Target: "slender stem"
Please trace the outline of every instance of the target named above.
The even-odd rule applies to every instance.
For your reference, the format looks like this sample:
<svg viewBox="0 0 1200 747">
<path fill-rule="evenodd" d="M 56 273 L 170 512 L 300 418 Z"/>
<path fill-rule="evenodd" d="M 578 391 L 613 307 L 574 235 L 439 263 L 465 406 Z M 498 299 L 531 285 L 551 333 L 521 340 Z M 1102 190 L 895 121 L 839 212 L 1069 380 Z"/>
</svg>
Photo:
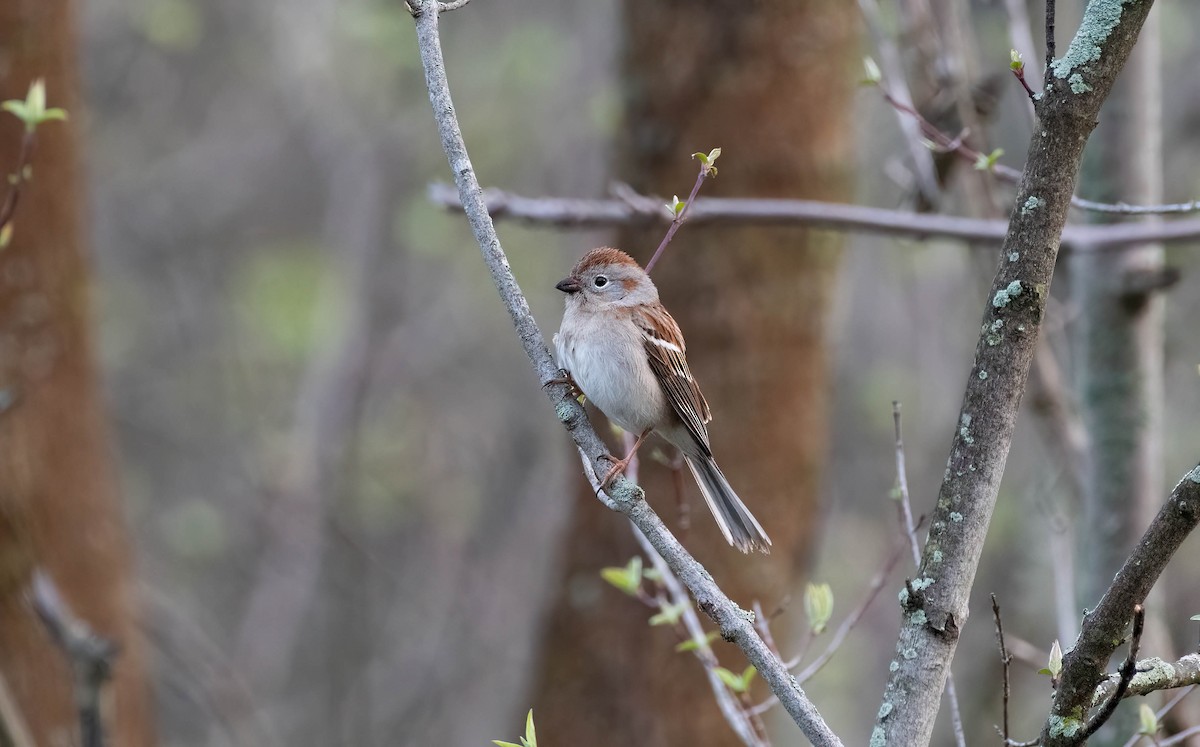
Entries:
<svg viewBox="0 0 1200 747">
<path fill-rule="evenodd" d="M 27 181 L 26 173 L 31 164 L 32 156 L 36 140 L 36 131 L 26 129 L 22 138 L 15 172 L 11 175 L 9 188 L 4 200 L 0 205 L 0 230 L 8 226 L 12 219 L 19 201 L 22 186 Z"/>
<path fill-rule="evenodd" d="M 917 214 L 907 211 L 807 200 L 760 198 L 697 198 L 688 212 L 690 224 L 804 226 L 881 235 L 893 238 L 950 238 L 972 243 L 1000 243 L 1005 237 L 1009 222 L 933 214 Z M 523 196 L 490 187 L 482 194 L 491 217 L 560 228 L 586 228 L 628 225 L 650 225 L 667 220 L 659 200 L 635 195 L 614 199 L 591 199 Z M 1075 252 L 1107 251 L 1131 244 L 1151 242 L 1175 243 L 1195 241 L 1200 235 L 1200 217 L 1161 223 L 1110 224 L 1101 226 L 1066 225 L 1060 243 Z M 442 207 L 461 210 L 462 204 L 455 188 L 442 184 L 431 184 L 428 190 L 429 200 Z M 997 164 L 997 175 L 1004 179 L 1007 172 Z"/>
<path fill-rule="evenodd" d="M 1002 736 L 1006 744 L 1009 740 L 1009 721 L 1010 673 L 1011 657 L 1007 651 L 1004 638 L 1000 608 L 995 594 L 993 593 L 991 598 L 997 638 L 1001 657 L 1002 669 Z"/>
<path fill-rule="evenodd" d="M 1045 0 L 1045 37 L 1046 59 L 1044 74 L 1047 88 L 1050 83 L 1051 70 L 1055 55 L 1055 0 Z"/>
<path fill-rule="evenodd" d="M 683 222 L 692 203 L 695 199 L 703 182 L 708 175 L 710 169 L 706 164 L 702 164 L 692 189 L 683 207 L 673 220 L 667 232 L 649 261 L 645 267 L 645 272 L 649 274 Z"/>
</svg>

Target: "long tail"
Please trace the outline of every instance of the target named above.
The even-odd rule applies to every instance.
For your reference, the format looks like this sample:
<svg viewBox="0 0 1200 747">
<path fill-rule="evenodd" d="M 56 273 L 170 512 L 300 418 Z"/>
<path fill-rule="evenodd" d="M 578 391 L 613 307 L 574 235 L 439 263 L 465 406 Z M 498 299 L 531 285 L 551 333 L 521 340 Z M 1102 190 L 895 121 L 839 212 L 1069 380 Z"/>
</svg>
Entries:
<svg viewBox="0 0 1200 747">
<path fill-rule="evenodd" d="M 735 493 L 713 459 L 707 456 L 695 457 L 688 456 L 686 461 L 716 521 L 727 541 L 743 553 L 753 550 L 769 553 L 771 541 L 759 523 Z"/>
</svg>

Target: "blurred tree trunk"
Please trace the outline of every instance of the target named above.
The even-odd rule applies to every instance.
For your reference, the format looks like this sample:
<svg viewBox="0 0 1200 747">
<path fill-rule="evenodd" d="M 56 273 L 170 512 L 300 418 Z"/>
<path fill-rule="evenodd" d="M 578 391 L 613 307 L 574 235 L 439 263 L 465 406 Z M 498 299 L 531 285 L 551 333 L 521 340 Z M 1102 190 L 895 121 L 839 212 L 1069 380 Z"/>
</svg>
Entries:
<svg viewBox="0 0 1200 747">
<path fill-rule="evenodd" d="M 31 79 L 45 77 L 50 105 L 68 108 L 72 121 L 40 127 L 33 162 L 33 181 L 26 186 L 16 213 L 14 241 L 0 256 L 0 388 L 9 407 L 0 413 L 0 670 L 38 746 L 78 742 L 71 671 L 50 643 L 24 599 L 32 569 L 39 566 L 48 572 L 77 616 L 120 645 L 107 715 L 111 743 L 134 747 L 153 743 L 153 732 L 139 634 L 134 625 L 134 594 L 129 543 L 118 495 L 88 327 L 87 267 L 84 261 L 81 190 L 77 131 L 81 121 L 73 6 L 64 0 L 0 0 L 0 99 L 24 98 Z M 22 125 L 6 113 L 0 123 L 0 167 L 5 175 L 13 171 Z"/>
<path fill-rule="evenodd" d="M 825 455 L 827 378 L 825 324 L 832 297 L 839 239 L 793 228 L 683 228 L 653 275 L 666 305 L 679 322 L 689 343 L 689 361 L 713 409 L 712 440 L 718 463 L 775 542 L 771 556 L 744 556 L 727 546 L 703 505 L 689 475 L 683 478 L 692 518 L 683 540 L 733 598 L 747 608 L 757 598 L 769 612 L 788 597 L 804 577 L 817 527 L 820 468 Z M 644 0 L 624 2 L 623 123 L 616 176 L 646 194 L 686 194 L 699 167 L 688 155 L 720 146 L 719 178 L 705 183 L 703 195 L 846 199 L 852 128 L 850 119 L 856 10 L 849 3 Z M 696 659 L 675 652 L 672 632 L 647 626 L 648 609 L 600 583 L 598 570 L 623 563 L 637 551 L 628 523 L 602 508 L 582 483 L 562 561 L 564 575 L 542 644 L 539 680 L 531 699 L 547 741 L 578 746 L 619 744 L 728 745 L 732 739 Z M 645 458 L 641 475 L 650 499 L 670 523 L 676 515 L 671 472 Z M 617 243 L 645 263 L 664 233 L 660 229 L 621 231 Z M 730 645 L 717 643 L 716 653 L 729 668 L 741 670 L 741 655 Z M 785 648 L 796 616 L 777 620 L 775 631 Z"/>
</svg>

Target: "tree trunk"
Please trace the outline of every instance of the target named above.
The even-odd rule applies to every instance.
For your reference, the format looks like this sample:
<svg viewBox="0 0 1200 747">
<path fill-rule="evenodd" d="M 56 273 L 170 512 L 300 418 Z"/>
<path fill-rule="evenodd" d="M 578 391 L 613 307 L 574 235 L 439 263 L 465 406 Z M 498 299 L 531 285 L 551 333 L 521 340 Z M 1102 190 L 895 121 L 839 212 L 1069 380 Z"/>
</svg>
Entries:
<svg viewBox="0 0 1200 747">
<path fill-rule="evenodd" d="M 77 616 L 120 645 L 107 720 L 112 743 L 134 747 L 152 743 L 153 736 L 141 645 L 134 621 L 134 596 L 129 543 L 120 504 L 94 364 L 88 323 L 87 268 L 84 261 L 81 192 L 77 129 L 84 118 L 80 105 L 72 4 L 64 0 L 0 0 L 0 99 L 24 98 L 31 79 L 45 77 L 50 105 L 68 108 L 72 121 L 40 127 L 33 162 L 33 181 L 25 186 L 15 217 L 13 243 L 0 254 L 0 391 L 11 405 L 0 414 L 0 670 L 37 745 L 78 743 L 71 672 L 24 601 L 32 569 L 41 567 L 50 575 Z M 0 127 L 0 166 L 5 174 L 13 172 L 22 130 L 18 120 L 4 113 Z"/>
<path fill-rule="evenodd" d="M 653 273 L 664 302 L 680 324 L 689 345 L 689 362 L 713 410 L 711 429 L 714 452 L 727 477 L 775 542 L 771 556 L 744 556 L 727 546 L 703 505 L 689 475 L 682 479 L 691 515 L 690 530 L 674 524 L 681 537 L 733 599 L 747 608 L 758 599 L 769 612 L 794 592 L 809 562 L 816 528 L 820 467 L 825 455 L 827 378 L 825 329 L 840 241 L 826 233 L 776 228 L 690 228 L 685 226 Z M 852 3 L 715 1 L 701 4 L 672 0 L 627 0 L 624 5 L 624 123 L 616 176 L 646 194 L 685 194 L 700 167 L 688 154 L 722 147 L 718 178 L 705 182 L 703 195 L 846 199 L 851 132 L 850 113 L 856 14 Z M 601 507 L 587 488 L 580 489 L 563 559 L 564 578 L 543 639 L 541 669 L 531 704 L 537 709 L 539 730 L 551 742 L 576 745 L 647 744 L 727 745 L 732 739 L 696 659 L 673 652 L 676 640 L 668 628 L 647 626 L 648 609 L 602 585 L 600 567 L 621 564 L 638 551 L 629 524 Z M 670 471 L 645 458 L 640 476 L 651 500 L 670 522 L 675 491 Z M 659 230 L 622 230 L 617 243 L 645 264 L 663 234 Z M 801 612 L 797 602 L 774 626 L 784 648 Z M 733 647 L 718 642 L 715 650 L 724 665 L 739 672 L 746 664 Z"/>
</svg>

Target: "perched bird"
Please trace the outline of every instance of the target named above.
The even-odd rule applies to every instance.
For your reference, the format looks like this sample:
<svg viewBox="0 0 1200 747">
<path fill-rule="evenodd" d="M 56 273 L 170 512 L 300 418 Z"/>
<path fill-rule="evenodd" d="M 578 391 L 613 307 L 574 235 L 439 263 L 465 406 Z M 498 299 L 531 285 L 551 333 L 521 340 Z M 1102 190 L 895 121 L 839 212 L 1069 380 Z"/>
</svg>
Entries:
<svg viewBox="0 0 1200 747">
<path fill-rule="evenodd" d="M 726 540 L 744 553 L 753 550 L 768 552 L 771 541 L 753 515 L 737 496 L 713 459 L 706 426 L 711 419 L 709 408 L 687 365 L 684 340 L 680 328 L 661 303 L 654 282 L 630 256 L 617 249 L 604 247 L 590 250 L 555 288 L 567 294 L 562 324 L 554 339 L 558 362 L 582 393 L 612 421 L 638 438 L 632 451 L 605 475 L 604 485 L 622 471 L 651 430 L 680 450 Z"/>
</svg>

